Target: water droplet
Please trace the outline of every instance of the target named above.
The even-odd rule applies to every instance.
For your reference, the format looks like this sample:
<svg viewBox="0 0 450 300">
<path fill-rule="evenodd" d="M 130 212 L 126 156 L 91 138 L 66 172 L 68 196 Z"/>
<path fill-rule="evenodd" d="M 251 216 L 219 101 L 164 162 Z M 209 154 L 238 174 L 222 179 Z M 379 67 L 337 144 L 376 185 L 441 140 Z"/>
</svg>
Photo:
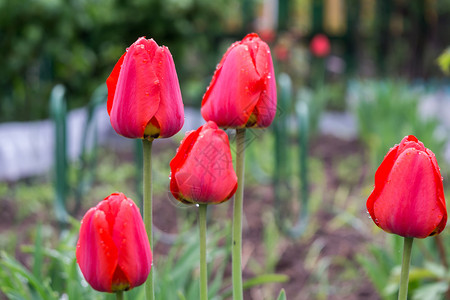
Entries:
<svg viewBox="0 0 450 300">
<path fill-rule="evenodd" d="M 196 207 L 199 207 L 199 204 L 195 204 Z"/>
<path fill-rule="evenodd" d="M 377 218 L 373 221 L 377 224 L 379 224 L 379 220 Z"/>
<path fill-rule="evenodd" d="M 159 80 L 155 80 L 154 83 L 156 85 L 158 85 L 159 84 Z"/>
<path fill-rule="evenodd" d="M 151 94 L 149 92 L 145 92 L 145 96 L 149 96 Z"/>
<path fill-rule="evenodd" d="M 141 45 L 139 45 L 141 49 L 145 49 L 145 47 L 142 43 Z"/>
<path fill-rule="evenodd" d="M 143 63 L 146 64 L 148 60 L 146 58 L 145 60 L 144 58 Z"/>
<path fill-rule="evenodd" d="M 101 234 L 104 232 L 103 228 L 100 228 L 99 231 L 100 235 Z"/>
</svg>

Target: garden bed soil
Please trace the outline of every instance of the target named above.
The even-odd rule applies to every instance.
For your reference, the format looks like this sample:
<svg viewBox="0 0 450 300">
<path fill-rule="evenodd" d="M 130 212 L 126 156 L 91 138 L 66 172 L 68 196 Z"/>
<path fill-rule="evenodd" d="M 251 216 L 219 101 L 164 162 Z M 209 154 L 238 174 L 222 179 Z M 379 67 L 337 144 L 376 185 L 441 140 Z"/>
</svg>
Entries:
<svg viewBox="0 0 450 300">
<path fill-rule="evenodd" d="M 332 222 L 338 213 L 333 207 L 334 195 L 341 183 L 336 173 L 335 162 L 347 156 L 360 156 L 364 162 L 363 147 L 356 141 L 347 141 L 327 136 L 313 138 L 310 149 L 311 156 L 323 162 L 325 173 L 324 184 L 328 197 L 323 197 L 317 211 L 311 216 L 311 228 L 300 238 L 294 240 L 280 235 L 279 243 L 274 251 L 278 252 L 279 258 L 273 272 L 289 276 L 288 282 L 257 286 L 245 291 L 244 298 L 257 300 L 275 299 L 281 288 L 285 288 L 288 300 L 327 299 L 332 300 L 381 299 L 355 259 L 357 253 L 365 253 L 371 238 L 353 226 L 337 226 Z M 256 275 L 247 264 L 250 258 L 264 266 L 266 255 L 263 243 L 263 228 L 267 223 L 265 211 L 274 209 L 274 194 L 271 185 L 256 186 L 248 185 L 245 190 L 243 237 L 243 251 L 244 281 Z M 12 201 L 0 201 L 0 234 L 13 229 L 19 236 L 23 233 L 26 237 L 17 241 L 21 243 L 30 243 L 29 233 L 38 221 L 46 220 L 47 216 L 36 216 L 17 226 L 9 219 L 17 209 Z M 177 225 L 173 220 L 177 213 L 177 205 L 167 205 L 167 195 L 155 195 L 154 206 L 154 220 L 155 226 L 165 233 L 177 233 Z M 350 189 L 350 196 L 360 200 L 357 216 L 370 227 L 370 220 L 365 220 L 365 196 L 361 196 L 361 189 L 366 179 L 366 164 L 363 164 L 360 181 Z M 158 256 L 165 255 L 170 247 L 166 244 L 160 242 L 154 250 L 155 260 Z M 163 151 L 168 145 L 164 143 L 155 143 L 154 154 Z M 232 201 L 223 204 L 230 219 L 232 215 Z M 18 247 L 16 253 L 20 261 L 27 263 L 27 259 Z M 132 155 L 124 154 L 121 159 L 132 160 Z M 317 249 L 316 254 L 310 249 Z M 231 267 L 226 272 L 230 275 Z M 318 187 L 311 186 L 312 191 Z"/>
</svg>

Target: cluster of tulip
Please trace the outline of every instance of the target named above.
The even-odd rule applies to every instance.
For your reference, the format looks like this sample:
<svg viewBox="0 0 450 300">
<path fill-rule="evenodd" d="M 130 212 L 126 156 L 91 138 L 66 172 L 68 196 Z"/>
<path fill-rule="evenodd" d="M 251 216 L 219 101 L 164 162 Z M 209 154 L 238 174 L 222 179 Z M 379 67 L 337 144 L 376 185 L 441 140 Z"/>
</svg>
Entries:
<svg viewBox="0 0 450 300">
<path fill-rule="evenodd" d="M 108 92 L 107 108 L 113 127 L 117 133 L 125 137 L 142 139 L 144 148 L 144 223 L 136 205 L 122 193 L 112 194 L 86 213 L 82 221 L 76 253 L 77 261 L 86 280 L 96 290 L 117 293 L 119 298 L 121 293 L 146 282 L 146 299 L 153 299 L 151 213 L 151 144 L 154 139 L 171 137 L 182 128 L 184 121 L 183 103 L 172 56 L 166 47 L 160 47 L 151 39 L 139 38 L 121 57 L 107 80 Z M 232 267 L 233 299 L 242 299 L 241 249 L 242 229 L 241 217 L 243 206 L 245 131 L 248 127 L 264 128 L 271 124 L 275 116 L 277 101 L 275 76 L 269 46 L 255 34 L 249 34 L 242 40 L 231 45 L 222 58 L 203 97 L 201 113 L 206 122 L 203 126 L 186 134 L 170 164 L 171 173 L 170 191 L 180 202 L 199 205 L 200 245 L 201 256 L 200 267 L 200 299 L 207 299 L 207 282 L 205 250 L 206 205 L 220 203 L 228 200 L 236 193 L 234 201 Z M 376 225 L 386 231 L 405 237 L 404 263 L 399 299 L 406 299 L 409 258 L 413 238 L 423 238 L 440 233 L 446 225 L 447 214 L 440 171 L 434 154 L 413 136 L 408 136 L 389 151 L 375 175 L 375 187 L 367 202 L 367 208 Z M 236 129 L 236 173 L 233 167 L 228 135 L 219 127 Z"/>
<path fill-rule="evenodd" d="M 153 299 L 152 257 L 151 196 L 151 145 L 154 139 L 171 137 L 182 128 L 184 121 L 184 109 L 178 80 L 172 56 L 166 47 L 159 47 L 154 40 L 142 37 L 129 47 L 119 60 L 107 80 L 108 92 L 107 110 L 113 127 L 117 133 L 125 137 L 142 139 L 144 148 L 144 223 L 137 207 L 124 194 L 112 194 L 95 207 L 89 210 L 83 218 L 76 252 L 78 264 L 87 281 L 96 290 L 117 293 L 119 298 L 123 292 L 146 282 L 146 299 Z M 270 49 L 256 34 L 249 34 L 242 40 L 231 45 L 223 57 L 202 100 L 201 113 L 207 124 L 186 134 L 170 164 L 170 191 L 180 202 L 199 205 L 199 218 L 201 247 L 201 299 L 207 299 L 206 257 L 205 250 L 206 205 L 224 202 L 231 198 L 236 192 L 233 243 L 233 279 L 235 299 L 242 299 L 241 250 L 241 226 L 245 127 L 262 128 L 270 125 L 276 113 L 276 85 Z M 228 137 L 224 130 L 218 127 L 237 129 L 237 176 L 234 170 Z"/>
</svg>

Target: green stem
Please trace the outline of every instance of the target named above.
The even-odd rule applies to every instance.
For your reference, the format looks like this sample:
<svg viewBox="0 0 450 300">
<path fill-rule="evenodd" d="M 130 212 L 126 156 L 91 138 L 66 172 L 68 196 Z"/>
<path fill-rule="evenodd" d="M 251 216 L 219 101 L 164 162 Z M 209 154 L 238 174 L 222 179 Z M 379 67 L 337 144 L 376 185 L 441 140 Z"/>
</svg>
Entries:
<svg viewBox="0 0 450 300">
<path fill-rule="evenodd" d="M 143 198 L 144 222 L 146 231 L 148 236 L 151 250 L 153 248 L 152 220 L 152 167 L 151 160 L 152 140 L 143 139 Z M 153 285 L 154 281 L 153 276 L 153 266 L 145 283 L 145 292 L 147 300 L 154 300 L 154 292 Z"/>
<path fill-rule="evenodd" d="M 117 292 L 116 293 L 116 300 L 122 300 L 124 299 L 123 295 L 123 291 L 119 291 Z"/>
<path fill-rule="evenodd" d="M 406 300 L 407 298 L 408 290 L 409 270 L 411 257 L 411 253 L 413 241 L 413 237 L 405 237 L 404 240 L 404 247 L 403 252 L 402 267 L 401 272 L 400 285 L 398 297 L 398 300 Z"/>
<path fill-rule="evenodd" d="M 240 129 L 236 129 L 236 171 L 238 179 L 238 185 L 234 202 L 232 242 L 232 273 L 233 295 L 234 300 L 243 300 L 242 270 L 241 262 L 242 250 L 242 224 L 243 202 L 244 181 L 245 145 L 245 128 Z"/>
<path fill-rule="evenodd" d="M 206 227 L 207 223 L 206 220 L 207 204 L 199 204 L 199 223 L 200 245 L 200 300 L 208 300 L 208 294 L 207 273 L 207 269 L 206 238 Z"/>
</svg>

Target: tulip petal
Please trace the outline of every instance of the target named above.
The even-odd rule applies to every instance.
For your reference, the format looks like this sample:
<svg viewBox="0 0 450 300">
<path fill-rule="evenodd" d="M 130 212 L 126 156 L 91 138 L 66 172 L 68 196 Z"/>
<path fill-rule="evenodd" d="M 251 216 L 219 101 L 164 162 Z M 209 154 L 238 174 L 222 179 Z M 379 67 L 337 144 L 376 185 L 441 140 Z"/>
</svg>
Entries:
<svg viewBox="0 0 450 300">
<path fill-rule="evenodd" d="M 114 67 L 113 70 L 110 75 L 107 79 L 106 82 L 108 91 L 107 106 L 107 111 L 109 116 L 113 105 L 114 97 L 121 68 L 126 53 L 124 53 L 120 58 Z"/>
<path fill-rule="evenodd" d="M 161 99 L 158 111 L 156 112 L 155 117 L 160 126 L 160 137 L 170 137 L 177 133 L 182 127 L 184 123 L 184 112 L 182 98 L 180 88 L 176 71 L 172 56 L 167 48 L 163 46 L 157 49 L 152 64 L 160 84 L 160 95 Z"/>
<path fill-rule="evenodd" d="M 143 138 L 145 129 L 147 125 L 158 109 L 160 102 L 160 82 L 152 67 L 152 53 L 157 45 L 153 40 L 140 39 L 130 47 L 123 60 L 110 112 L 111 123 L 116 132 L 124 136 L 131 138 Z M 111 75 L 116 76 L 117 71 Z"/>
<path fill-rule="evenodd" d="M 440 223 L 444 214 L 436 201 L 437 193 L 434 170 L 426 153 L 413 148 L 408 148 L 399 155 L 396 161 L 396 165 L 392 169 L 386 182 L 383 189 L 374 203 L 374 214 L 376 218 L 374 221 L 382 228 L 386 230 L 402 236 L 424 238 L 430 235 Z M 377 216 L 383 216 L 383 218 L 377 218 Z"/>
<path fill-rule="evenodd" d="M 112 278 L 118 263 L 117 249 L 112 238 L 108 223 L 104 212 L 96 208 L 93 208 L 88 211 L 83 219 L 80 230 L 80 235 L 76 252 L 77 261 L 86 280 L 95 290 L 106 292 L 111 292 L 111 288 Z"/>
<path fill-rule="evenodd" d="M 263 83 L 259 99 L 256 104 L 254 113 L 257 117 L 257 121 L 256 123 L 258 127 L 268 127 L 272 122 L 274 118 L 276 113 L 277 103 L 277 94 L 274 70 L 273 65 L 270 54 L 270 50 L 267 44 L 260 44 L 260 45 L 256 54 L 256 60 L 255 58 L 257 72 L 261 75 Z"/>
<path fill-rule="evenodd" d="M 179 191 L 175 175 L 178 171 L 184 164 L 194 144 L 198 137 L 202 127 L 201 127 L 194 131 L 187 132 L 179 147 L 175 156 L 170 163 L 171 172 L 170 185 L 170 189 L 175 198 L 180 199 L 179 195 Z"/>
<path fill-rule="evenodd" d="M 149 242 L 141 216 L 137 207 L 131 200 L 125 198 L 121 201 L 119 210 L 114 223 L 113 236 L 114 242 L 118 250 L 118 264 L 124 275 L 128 278 L 130 285 L 130 289 L 136 286 L 143 284 L 147 278 L 151 268 L 152 259 Z"/>
<path fill-rule="evenodd" d="M 385 182 L 387 182 L 390 173 L 393 166 L 394 166 L 395 160 L 397 156 L 398 150 L 398 145 L 394 146 L 396 147 L 391 148 L 380 165 L 375 174 L 375 187 L 373 191 L 369 197 L 366 204 L 368 212 L 373 220 L 376 220 L 376 218 L 373 210 L 375 201 L 383 190 Z"/>
</svg>

